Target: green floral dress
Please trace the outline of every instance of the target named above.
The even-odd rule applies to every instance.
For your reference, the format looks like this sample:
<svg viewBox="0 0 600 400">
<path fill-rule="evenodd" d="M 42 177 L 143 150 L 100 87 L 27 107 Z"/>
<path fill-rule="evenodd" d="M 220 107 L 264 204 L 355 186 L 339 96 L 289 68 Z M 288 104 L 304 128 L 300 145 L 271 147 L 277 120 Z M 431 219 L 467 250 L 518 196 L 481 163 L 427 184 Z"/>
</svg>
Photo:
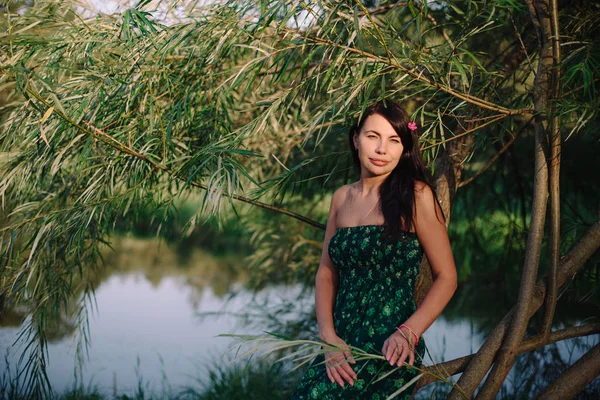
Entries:
<svg viewBox="0 0 600 400">
<path fill-rule="evenodd" d="M 334 308 L 334 325 L 337 335 L 349 345 L 357 347 L 373 354 L 380 354 L 385 340 L 415 312 L 416 306 L 412 296 L 423 251 L 415 233 L 405 231 L 397 242 L 388 242 L 381 236 L 385 228 L 378 224 L 339 228 L 331 238 L 328 249 L 330 257 L 340 273 L 339 286 Z M 326 373 L 323 355 L 318 355 L 302 378 L 290 400 L 313 399 L 361 399 L 384 400 L 419 374 L 414 368 L 402 367 L 383 379 L 376 380 L 394 369 L 388 362 L 376 360 L 357 361 L 352 367 L 358 377 L 353 386 L 346 384 L 342 388 L 338 383 L 330 381 Z M 426 344 L 420 339 L 416 349 L 414 366 L 420 366 Z M 408 388 L 395 399 L 409 399 L 412 393 L 412 388 Z"/>
</svg>

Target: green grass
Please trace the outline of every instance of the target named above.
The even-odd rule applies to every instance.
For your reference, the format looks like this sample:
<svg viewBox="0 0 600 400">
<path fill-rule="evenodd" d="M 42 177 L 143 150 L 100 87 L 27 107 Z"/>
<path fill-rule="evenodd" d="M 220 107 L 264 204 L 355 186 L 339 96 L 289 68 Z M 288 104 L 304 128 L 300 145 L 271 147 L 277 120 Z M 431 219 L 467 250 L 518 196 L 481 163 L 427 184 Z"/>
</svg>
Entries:
<svg viewBox="0 0 600 400">
<path fill-rule="evenodd" d="M 297 373 L 289 373 L 283 363 L 273 363 L 266 360 L 252 360 L 246 363 L 229 364 L 228 362 L 213 365 L 207 369 L 206 376 L 198 376 L 196 385 L 174 389 L 164 382 L 162 390 L 156 391 L 150 390 L 150 385 L 139 376 L 137 386 L 133 393 L 103 393 L 95 385 L 81 386 L 59 393 L 55 393 L 48 399 L 53 400 L 158 400 L 234 400 L 238 399 L 251 400 L 262 400 L 266 399 L 275 400 L 288 398 L 300 377 Z M 22 394 L 25 388 L 21 387 L 16 377 L 5 371 L 0 377 L 0 400 L 31 400 Z"/>
<path fill-rule="evenodd" d="M 295 374 L 288 372 L 283 363 L 272 363 L 254 360 L 250 360 L 247 364 L 237 364 L 232 367 L 221 365 L 215 366 L 209 373 L 208 382 L 200 391 L 190 390 L 186 391 L 185 398 L 203 400 L 259 400 L 268 399 L 275 400 L 288 398 L 295 386 L 299 377 Z"/>
</svg>

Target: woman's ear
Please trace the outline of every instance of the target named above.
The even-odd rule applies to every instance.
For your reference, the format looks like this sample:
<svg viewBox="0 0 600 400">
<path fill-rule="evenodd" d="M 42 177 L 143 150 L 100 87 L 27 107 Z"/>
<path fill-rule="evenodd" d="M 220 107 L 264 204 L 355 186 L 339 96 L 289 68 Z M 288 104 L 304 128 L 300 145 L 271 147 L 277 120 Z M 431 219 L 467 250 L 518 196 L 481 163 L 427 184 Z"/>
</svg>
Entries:
<svg viewBox="0 0 600 400">
<path fill-rule="evenodd" d="M 358 148 L 357 135 L 357 133 L 354 133 L 353 136 L 353 141 L 354 147 L 357 151 Z"/>
</svg>

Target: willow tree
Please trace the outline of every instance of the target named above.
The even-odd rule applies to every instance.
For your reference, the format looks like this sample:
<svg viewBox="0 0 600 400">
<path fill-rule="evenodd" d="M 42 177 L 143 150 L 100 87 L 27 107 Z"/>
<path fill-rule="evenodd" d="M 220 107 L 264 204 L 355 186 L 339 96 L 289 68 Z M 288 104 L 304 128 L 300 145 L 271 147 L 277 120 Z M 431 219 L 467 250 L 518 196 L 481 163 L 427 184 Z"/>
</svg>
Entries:
<svg viewBox="0 0 600 400">
<path fill-rule="evenodd" d="M 600 221 L 588 227 L 567 250 L 560 234 L 559 168 L 562 142 L 591 134 L 598 117 L 597 81 L 600 61 L 595 21 L 600 15 L 600 7 L 581 0 L 558 5 L 557 1 L 476 0 L 456 2 L 364 2 L 228 1 L 207 6 L 172 2 L 168 18 L 157 20 L 147 0 L 121 14 L 88 16 L 73 2 L 38 1 L 22 15 L 7 13 L 2 20 L 7 32 L 1 34 L 2 89 L 9 94 L 3 109 L 1 198 L 2 206 L 0 295 L 6 305 L 27 305 L 30 317 L 21 339 L 29 345 L 25 350 L 27 385 L 36 395 L 51 389 L 44 372 L 46 361 L 46 332 L 51 321 L 65 312 L 67 299 L 84 285 L 78 316 L 81 350 L 87 341 L 86 314 L 92 291 L 80 277 L 99 258 L 99 244 L 110 242 L 115 221 L 134 217 L 140 205 L 171 210 L 177 197 L 194 190 L 204 192 L 204 210 L 214 213 L 245 203 L 288 218 L 284 227 L 266 221 L 256 229 L 263 248 L 262 259 L 271 259 L 267 273 L 282 272 L 282 260 L 297 260 L 307 250 L 316 261 L 319 247 L 312 240 L 324 227 L 311 212 L 321 196 L 349 179 L 351 164 L 344 136 L 349 124 L 372 100 L 393 98 L 404 102 L 418 122 L 424 154 L 436 177 L 436 189 L 448 217 L 457 191 L 481 175 L 511 146 L 524 146 L 521 137 L 534 136 L 536 145 L 530 149 L 535 181 L 518 301 L 476 353 L 442 364 L 449 375 L 464 372 L 450 396 L 472 396 L 483 381 L 478 398 L 493 398 L 519 354 L 567 338 L 599 332 L 597 323 L 552 331 L 553 312 L 560 289 L 600 246 Z M 599 372 L 597 345 L 541 395 L 568 395 L 581 391 Z M 536 335 L 524 337 L 530 317 L 541 309 L 545 318 Z M 543 240 L 550 244 L 550 264 L 544 277 L 538 272 Z M 428 289 L 432 272 L 424 261 L 417 299 Z M 279 238 L 302 239 L 300 248 L 275 249 Z M 475 160 L 484 167 L 466 179 L 463 172 Z M 309 275 L 317 268 L 314 262 L 303 274 Z M 201 212 L 189 222 L 193 230 Z"/>
</svg>

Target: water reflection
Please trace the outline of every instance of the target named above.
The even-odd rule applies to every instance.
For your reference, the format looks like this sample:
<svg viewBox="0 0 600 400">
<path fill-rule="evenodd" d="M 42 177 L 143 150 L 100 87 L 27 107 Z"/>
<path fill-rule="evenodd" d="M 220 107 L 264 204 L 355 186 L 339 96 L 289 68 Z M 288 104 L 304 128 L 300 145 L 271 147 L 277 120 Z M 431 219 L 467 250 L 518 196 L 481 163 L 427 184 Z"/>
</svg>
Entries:
<svg viewBox="0 0 600 400">
<path fill-rule="evenodd" d="M 217 259 L 197 249 L 183 259 L 165 245 L 153 240 L 122 238 L 115 247 L 116 252 L 104 254 L 110 268 L 94 269 L 88 278 L 96 288 L 97 311 L 90 317 L 91 346 L 83 374 L 83 384 L 95 383 L 103 393 L 133 394 L 141 379 L 147 391 L 161 393 L 164 381 L 170 387 L 193 386 L 207 379 L 207 369 L 216 364 L 229 362 L 231 339 L 216 336 L 224 333 L 257 334 L 274 324 L 295 329 L 289 336 L 307 332 L 315 328 L 312 308 L 313 292 L 302 293 L 301 286 L 288 287 L 278 286 L 267 288 L 256 295 L 243 289 L 243 280 L 235 272 L 236 259 Z M 476 305 L 470 304 L 468 292 L 457 298 L 445 317 L 438 319 L 425 335 L 430 357 L 426 365 L 471 354 L 478 349 L 486 334 L 478 318 L 468 318 L 464 310 L 476 310 Z M 74 329 L 68 320 L 63 320 L 53 330 L 50 345 L 48 374 L 54 388 L 59 392 L 72 387 L 76 360 L 74 344 L 71 339 Z M 9 310 L 5 312 L 0 329 L 0 350 L 9 352 L 7 359 L 0 359 L 0 369 L 16 366 L 20 349 L 12 346 L 24 321 L 25 310 Z M 573 363 L 598 337 L 589 339 L 586 346 L 575 348 L 570 341 L 545 351 L 521 364 L 522 371 L 534 364 L 543 369 L 546 361 L 558 356 Z M 525 373 L 513 373 L 511 379 L 516 387 Z M 499 318 L 487 300 L 488 318 Z M 471 296 L 471 300 L 484 301 L 478 296 Z M 300 315 L 303 324 L 296 323 Z"/>
<path fill-rule="evenodd" d="M 216 360 L 222 359 L 231 340 L 227 338 L 217 338 L 219 334 L 240 332 L 237 317 L 228 315 L 226 311 L 240 311 L 252 299 L 252 294 L 241 291 L 239 295 L 230 300 L 217 295 L 210 287 L 200 292 L 183 277 L 163 277 L 158 283 L 148 279 L 144 272 L 134 272 L 123 275 L 116 274 L 108 278 L 95 293 L 99 311 L 90 319 L 91 343 L 89 357 L 83 376 L 84 383 L 95 382 L 104 393 L 129 393 L 134 391 L 141 377 L 144 382 L 150 382 L 154 390 L 159 390 L 164 377 L 171 386 L 191 385 L 205 374 L 204 367 Z M 69 336 L 49 345 L 49 378 L 56 390 L 70 388 L 74 382 L 75 350 Z M 19 327 L 13 326 L 0 329 L 0 346 L 7 349 L 17 337 Z M 214 315 L 201 321 L 196 315 L 206 311 L 221 311 L 221 315 Z M 11 348 L 8 359 L 10 365 L 16 365 L 18 353 L 16 348 Z M 289 293 L 284 289 L 279 289 L 282 294 Z M 135 370 L 139 360 L 139 370 Z"/>
<path fill-rule="evenodd" d="M 144 271 L 124 274 L 115 273 L 102 283 L 96 293 L 98 312 L 90 319 L 90 329 L 92 334 L 89 358 L 83 374 L 84 383 L 95 382 L 104 393 L 129 393 L 134 391 L 140 378 L 150 384 L 152 390 L 160 391 L 163 378 L 172 386 L 191 386 L 204 376 L 206 367 L 218 360 L 228 360 L 227 355 L 231 339 L 216 337 L 221 333 L 260 334 L 258 327 L 247 331 L 234 314 L 247 311 L 247 305 L 290 301 L 296 298 L 301 288 L 274 287 L 266 290 L 256 299 L 253 294 L 238 288 L 238 294 L 230 299 L 218 295 L 209 287 L 199 292 L 186 277 L 164 277 L 157 282 L 150 280 Z M 477 348 L 482 340 L 476 335 L 471 335 L 472 327 L 467 323 L 449 323 L 440 318 L 425 336 L 431 353 L 437 361 L 464 355 L 470 348 Z M 50 364 L 48 370 L 49 377 L 55 389 L 60 390 L 70 388 L 74 382 L 75 352 L 70 338 L 66 337 L 49 345 Z M 6 349 L 19 333 L 17 325 L 0 329 L 0 345 Z M 11 365 L 15 365 L 19 355 L 13 348 L 8 358 Z M 198 313 L 211 312 L 210 316 L 199 319 Z"/>
<path fill-rule="evenodd" d="M 114 241 L 114 252 L 106 248 L 103 255 L 108 267 L 88 269 L 85 277 L 95 288 L 98 310 L 90 317 L 91 346 L 83 377 L 83 383 L 94 382 L 109 393 L 117 388 L 118 392 L 131 390 L 139 381 L 135 368 L 139 356 L 140 370 L 144 381 L 161 383 L 164 372 L 170 384 L 188 383 L 199 374 L 197 361 L 219 356 L 227 346 L 228 339 L 214 339 L 217 334 L 231 332 L 237 320 L 233 317 L 213 318 L 210 323 L 200 323 L 196 316 L 198 312 L 220 310 L 225 304 L 224 295 L 237 284 L 231 266 L 236 260 L 224 258 L 218 259 L 196 248 L 185 260 L 159 240 L 124 237 Z M 69 318 L 56 322 L 48 333 L 50 361 L 48 371 L 49 377 L 56 390 L 70 387 L 74 381 L 76 358 L 73 336 L 75 329 Z M 6 308 L 0 321 L 0 348 L 7 357 L 0 360 L 0 370 L 15 369 L 24 344 L 13 346 L 26 322 L 26 310 Z M 242 296 L 230 302 L 229 307 L 239 308 L 247 301 Z M 70 309 L 77 304 L 78 293 L 73 300 Z"/>
</svg>

